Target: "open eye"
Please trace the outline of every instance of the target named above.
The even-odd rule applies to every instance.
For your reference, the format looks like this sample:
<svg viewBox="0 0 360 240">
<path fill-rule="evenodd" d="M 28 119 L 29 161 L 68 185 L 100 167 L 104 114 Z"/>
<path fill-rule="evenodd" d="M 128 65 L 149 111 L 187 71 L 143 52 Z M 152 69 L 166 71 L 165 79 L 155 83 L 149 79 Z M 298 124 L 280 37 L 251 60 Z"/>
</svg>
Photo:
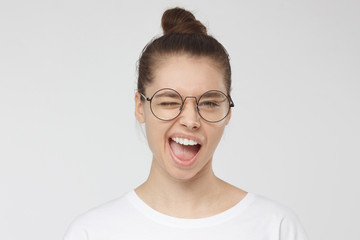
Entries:
<svg viewBox="0 0 360 240">
<path fill-rule="evenodd" d="M 199 107 L 211 108 L 215 108 L 219 106 L 219 103 L 215 101 L 204 101 L 199 103 Z"/>
<path fill-rule="evenodd" d="M 226 102 L 227 98 L 225 94 L 219 91 L 213 90 L 214 91 L 209 91 L 205 93 L 200 97 L 199 104 L 199 108 L 203 110 L 210 111 L 217 111 L 220 109 L 221 109 L 226 106 Z"/>
</svg>

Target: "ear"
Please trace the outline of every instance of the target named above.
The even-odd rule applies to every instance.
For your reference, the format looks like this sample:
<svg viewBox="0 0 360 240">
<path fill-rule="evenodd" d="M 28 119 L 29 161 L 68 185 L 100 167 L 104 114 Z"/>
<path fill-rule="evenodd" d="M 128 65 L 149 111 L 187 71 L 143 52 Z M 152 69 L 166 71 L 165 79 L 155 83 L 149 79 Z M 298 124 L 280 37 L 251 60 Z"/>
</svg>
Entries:
<svg viewBox="0 0 360 240">
<path fill-rule="evenodd" d="M 144 105 L 142 101 L 142 97 L 140 93 L 138 91 L 135 95 L 135 116 L 136 118 L 140 123 L 144 123 L 145 122 L 145 118 Z"/>
</svg>

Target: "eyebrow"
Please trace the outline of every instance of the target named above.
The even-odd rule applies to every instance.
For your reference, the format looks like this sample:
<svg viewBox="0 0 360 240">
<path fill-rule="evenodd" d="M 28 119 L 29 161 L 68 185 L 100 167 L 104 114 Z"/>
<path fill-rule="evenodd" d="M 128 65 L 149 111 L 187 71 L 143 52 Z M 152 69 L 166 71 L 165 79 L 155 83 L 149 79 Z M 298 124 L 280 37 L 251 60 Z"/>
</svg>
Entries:
<svg viewBox="0 0 360 240">
<path fill-rule="evenodd" d="M 171 92 L 166 92 L 162 93 L 159 93 L 155 95 L 158 97 L 168 97 L 175 98 L 179 98 L 179 95 L 175 93 Z"/>
<path fill-rule="evenodd" d="M 226 100 L 226 95 L 221 94 L 217 92 L 208 92 L 202 99 L 214 98 L 215 97 L 220 98 Z M 156 96 L 159 97 L 165 97 L 174 98 L 178 98 L 181 96 L 174 92 L 169 91 L 167 92 L 157 93 Z M 189 97 L 188 95 L 187 97 Z"/>
<path fill-rule="evenodd" d="M 217 92 L 208 92 L 210 93 L 206 93 L 206 95 L 202 97 L 205 98 L 219 97 L 222 98 L 222 96 L 225 100 L 226 96 Z"/>
</svg>

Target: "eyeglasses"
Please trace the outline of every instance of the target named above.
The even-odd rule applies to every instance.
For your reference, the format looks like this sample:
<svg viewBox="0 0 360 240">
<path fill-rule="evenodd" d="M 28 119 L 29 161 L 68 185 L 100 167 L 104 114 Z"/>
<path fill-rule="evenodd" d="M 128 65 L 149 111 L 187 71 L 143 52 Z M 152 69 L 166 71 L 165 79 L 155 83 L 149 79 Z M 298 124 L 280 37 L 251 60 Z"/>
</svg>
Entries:
<svg viewBox="0 0 360 240">
<path fill-rule="evenodd" d="M 199 114 L 205 121 L 213 123 L 218 122 L 224 119 L 229 113 L 231 107 L 235 107 L 231 97 L 220 91 L 216 90 L 211 90 L 206 92 L 199 97 L 199 101 L 195 96 L 188 96 L 183 99 L 179 93 L 173 89 L 169 88 L 164 88 L 155 92 L 151 98 L 146 97 L 143 93 L 140 93 L 142 97 L 146 100 L 150 102 L 150 108 L 154 116 L 159 119 L 165 121 L 169 121 L 174 119 L 179 116 L 183 109 L 185 102 L 187 98 L 194 98 L 196 102 L 196 109 Z"/>
</svg>

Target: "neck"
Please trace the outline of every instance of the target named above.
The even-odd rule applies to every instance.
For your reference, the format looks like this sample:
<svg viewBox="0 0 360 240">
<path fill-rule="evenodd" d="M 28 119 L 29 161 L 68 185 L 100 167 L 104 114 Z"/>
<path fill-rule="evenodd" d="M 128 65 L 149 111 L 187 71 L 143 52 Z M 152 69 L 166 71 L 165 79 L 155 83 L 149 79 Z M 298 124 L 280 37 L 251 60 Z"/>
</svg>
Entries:
<svg viewBox="0 0 360 240">
<path fill-rule="evenodd" d="M 182 180 L 177 179 L 169 175 L 166 171 L 156 164 L 156 161 L 153 161 L 149 176 L 145 183 L 144 183 L 136 189 L 136 193 L 151 207 L 159 211 L 169 215 L 191 218 L 204 215 L 204 212 L 208 212 L 209 208 L 216 206 L 224 189 L 224 182 L 216 177 L 212 169 L 211 161 L 209 161 L 207 165 L 202 168 L 203 169 L 190 179 Z"/>
</svg>

